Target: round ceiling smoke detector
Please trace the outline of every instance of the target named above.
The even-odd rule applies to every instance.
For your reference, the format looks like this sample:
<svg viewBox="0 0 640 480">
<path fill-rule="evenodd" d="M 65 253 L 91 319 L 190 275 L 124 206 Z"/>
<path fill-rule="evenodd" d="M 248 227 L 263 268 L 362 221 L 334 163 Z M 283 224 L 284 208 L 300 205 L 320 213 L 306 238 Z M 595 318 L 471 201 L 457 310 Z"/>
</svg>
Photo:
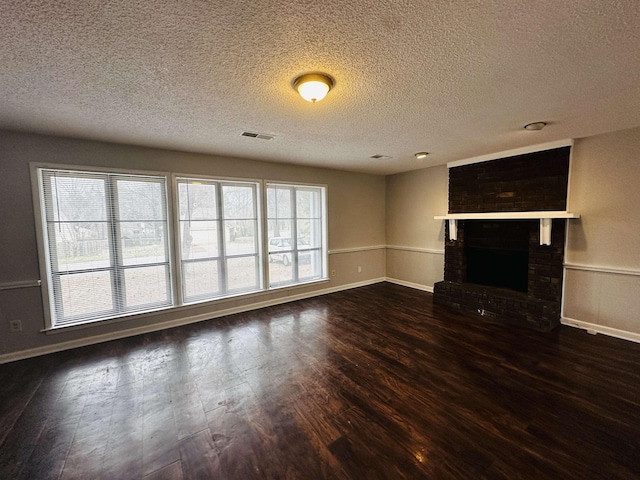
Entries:
<svg viewBox="0 0 640 480">
<path fill-rule="evenodd" d="M 541 130 L 548 124 L 545 122 L 534 122 L 526 125 L 523 128 L 527 130 L 534 131 Z"/>
</svg>

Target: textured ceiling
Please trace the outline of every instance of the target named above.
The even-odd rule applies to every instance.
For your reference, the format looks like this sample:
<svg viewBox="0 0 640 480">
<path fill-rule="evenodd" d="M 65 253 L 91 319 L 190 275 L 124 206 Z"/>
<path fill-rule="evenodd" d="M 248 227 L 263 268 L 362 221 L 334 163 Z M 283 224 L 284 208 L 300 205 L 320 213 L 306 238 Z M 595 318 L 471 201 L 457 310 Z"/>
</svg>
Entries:
<svg viewBox="0 0 640 480">
<path fill-rule="evenodd" d="M 417 169 L 469 157 L 567 138 L 577 138 L 640 125 L 640 5 L 637 0 L 541 0 L 440 0 L 410 1 L 366 0 L 283 1 L 147 0 L 0 0 L 0 128 L 44 133 L 206 153 L 385 174 Z M 302 100 L 290 85 L 297 75 L 314 71 L 326 72 L 336 79 L 335 87 L 323 101 L 313 105 Z M 550 123 L 542 132 L 524 131 L 522 125 L 538 120 Z M 250 139 L 240 135 L 244 130 L 275 135 L 273 140 Z M 432 155 L 417 161 L 412 154 L 425 149 Z M 370 159 L 377 153 L 393 158 Z"/>
</svg>

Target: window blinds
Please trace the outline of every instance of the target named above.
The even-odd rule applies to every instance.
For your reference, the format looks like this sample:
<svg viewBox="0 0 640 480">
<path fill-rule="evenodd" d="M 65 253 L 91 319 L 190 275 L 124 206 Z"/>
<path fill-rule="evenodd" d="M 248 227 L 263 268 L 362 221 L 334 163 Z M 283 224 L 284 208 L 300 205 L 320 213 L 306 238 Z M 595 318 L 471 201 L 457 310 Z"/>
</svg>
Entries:
<svg viewBox="0 0 640 480">
<path fill-rule="evenodd" d="M 52 326 L 78 324 L 172 305 L 171 275 L 166 181 L 165 177 L 50 169 L 39 169 L 39 177 L 48 277 L 48 285 L 51 307 Z"/>
</svg>

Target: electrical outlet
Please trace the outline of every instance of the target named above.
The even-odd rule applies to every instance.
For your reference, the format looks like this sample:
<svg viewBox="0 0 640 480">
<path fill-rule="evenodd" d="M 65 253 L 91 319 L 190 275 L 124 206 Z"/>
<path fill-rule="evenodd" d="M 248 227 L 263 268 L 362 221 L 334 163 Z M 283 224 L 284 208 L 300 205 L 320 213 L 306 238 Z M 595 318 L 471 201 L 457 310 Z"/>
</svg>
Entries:
<svg viewBox="0 0 640 480">
<path fill-rule="evenodd" d="M 331 275 L 332 277 L 336 276 L 336 270 L 331 270 Z"/>
<path fill-rule="evenodd" d="M 21 320 L 13 320 L 11 321 L 10 322 L 10 332 L 21 332 L 22 330 L 22 325 Z"/>
<path fill-rule="evenodd" d="M 362 272 L 362 267 L 360 266 L 357 267 L 357 272 L 360 273 Z"/>
</svg>

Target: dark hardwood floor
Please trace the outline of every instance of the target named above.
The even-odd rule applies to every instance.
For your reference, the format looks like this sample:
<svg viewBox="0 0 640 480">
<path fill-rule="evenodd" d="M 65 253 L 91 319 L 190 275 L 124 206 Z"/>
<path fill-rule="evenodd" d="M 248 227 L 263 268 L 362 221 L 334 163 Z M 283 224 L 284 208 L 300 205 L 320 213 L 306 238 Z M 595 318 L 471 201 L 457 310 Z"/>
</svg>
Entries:
<svg viewBox="0 0 640 480">
<path fill-rule="evenodd" d="M 389 284 L 380 284 L 201 323 L 0 366 L 0 478 L 173 479 L 189 478 L 234 479 L 561 479 L 640 478 L 640 345 L 567 327 L 545 334 L 488 323 L 433 305 L 431 294 Z"/>
</svg>

